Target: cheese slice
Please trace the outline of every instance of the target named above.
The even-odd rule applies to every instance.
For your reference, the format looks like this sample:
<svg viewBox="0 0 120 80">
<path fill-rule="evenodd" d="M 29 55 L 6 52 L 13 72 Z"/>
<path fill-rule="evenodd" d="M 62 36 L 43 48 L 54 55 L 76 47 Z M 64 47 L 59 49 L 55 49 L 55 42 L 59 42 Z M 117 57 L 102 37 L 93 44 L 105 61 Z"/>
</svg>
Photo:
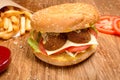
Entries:
<svg viewBox="0 0 120 80">
<path fill-rule="evenodd" d="M 69 40 L 67 40 L 65 44 L 60 48 L 56 50 L 52 51 L 50 51 L 46 50 L 47 54 L 50 55 L 60 51 L 71 46 L 83 46 L 87 45 L 98 44 L 97 39 L 96 41 L 95 35 L 94 37 L 91 33 L 91 39 L 88 43 L 80 44 L 72 42 Z"/>
</svg>

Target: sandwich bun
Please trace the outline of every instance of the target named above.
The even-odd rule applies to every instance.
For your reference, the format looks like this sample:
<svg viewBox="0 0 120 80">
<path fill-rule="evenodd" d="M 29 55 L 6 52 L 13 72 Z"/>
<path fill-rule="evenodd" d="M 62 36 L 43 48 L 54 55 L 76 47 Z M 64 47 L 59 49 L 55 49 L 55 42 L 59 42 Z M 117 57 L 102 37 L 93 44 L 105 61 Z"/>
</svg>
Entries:
<svg viewBox="0 0 120 80">
<path fill-rule="evenodd" d="M 73 31 L 80 29 L 82 29 L 90 27 L 90 25 L 95 23 L 99 18 L 99 14 L 97 9 L 91 5 L 83 3 L 65 3 L 67 4 L 62 4 L 49 7 L 38 11 L 33 14 L 31 23 L 33 28 L 36 32 L 40 32 L 39 31 L 42 33 L 48 32 L 61 33 L 65 33 Z M 35 56 L 41 60 L 47 63 L 58 66 L 67 66 L 71 65 L 76 64 L 83 61 L 89 57 L 96 51 L 97 46 L 96 44 L 92 44 L 88 49 L 81 53 L 76 55 L 75 57 L 72 57 L 64 52 L 64 53 L 48 55 L 46 55 L 42 53 L 38 53 L 34 52 Z"/>
<path fill-rule="evenodd" d="M 97 9 L 91 5 L 83 3 L 67 3 L 65 4 L 57 5 L 46 8 L 38 11 L 33 14 L 32 19 L 32 24 L 33 28 L 37 31 L 46 32 L 55 32 L 59 33 L 64 32 L 69 32 L 74 30 L 86 28 L 91 26 L 88 25 L 93 24 L 99 19 L 99 14 Z"/>
</svg>

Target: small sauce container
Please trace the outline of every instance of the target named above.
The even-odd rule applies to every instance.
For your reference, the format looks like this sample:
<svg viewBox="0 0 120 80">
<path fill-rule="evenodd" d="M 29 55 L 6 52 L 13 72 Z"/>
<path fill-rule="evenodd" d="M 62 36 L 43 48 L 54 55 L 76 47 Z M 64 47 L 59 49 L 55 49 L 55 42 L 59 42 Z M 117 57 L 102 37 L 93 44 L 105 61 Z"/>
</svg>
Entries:
<svg viewBox="0 0 120 80">
<path fill-rule="evenodd" d="M 1 46 L 0 46 L 0 73 L 6 70 L 8 67 L 11 61 L 11 52 L 7 47 Z"/>
</svg>

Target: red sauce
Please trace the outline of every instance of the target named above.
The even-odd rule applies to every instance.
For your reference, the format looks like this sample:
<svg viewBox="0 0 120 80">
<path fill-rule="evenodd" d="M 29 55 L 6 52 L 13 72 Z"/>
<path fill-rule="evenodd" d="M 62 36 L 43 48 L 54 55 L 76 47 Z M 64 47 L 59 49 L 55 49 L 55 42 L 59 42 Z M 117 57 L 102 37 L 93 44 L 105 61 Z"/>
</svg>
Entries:
<svg viewBox="0 0 120 80">
<path fill-rule="evenodd" d="M 11 51 L 7 48 L 3 46 L 0 46 L 0 72 L 2 72 L 7 69 L 10 63 L 11 59 L 10 60 Z"/>
</svg>

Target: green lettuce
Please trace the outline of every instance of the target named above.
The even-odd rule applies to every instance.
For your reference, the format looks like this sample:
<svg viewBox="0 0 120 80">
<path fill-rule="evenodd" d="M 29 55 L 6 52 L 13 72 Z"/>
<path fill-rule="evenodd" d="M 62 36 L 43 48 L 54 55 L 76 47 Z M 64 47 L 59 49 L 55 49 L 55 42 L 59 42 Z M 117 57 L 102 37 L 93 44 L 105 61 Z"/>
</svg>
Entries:
<svg viewBox="0 0 120 80">
<path fill-rule="evenodd" d="M 40 51 L 38 46 L 38 42 L 35 40 L 34 40 L 33 36 L 34 32 L 31 32 L 30 37 L 29 39 L 28 37 L 28 41 L 27 41 L 30 46 L 31 46 L 34 51 L 34 52 L 38 52 L 39 54 Z"/>
<path fill-rule="evenodd" d="M 92 24 L 91 27 L 97 34 L 98 32 L 98 31 L 95 26 L 95 25 Z"/>
<path fill-rule="evenodd" d="M 28 38 L 28 43 L 32 48 L 34 51 L 39 53 L 40 52 L 37 41 L 33 40 L 32 38 Z"/>
</svg>

